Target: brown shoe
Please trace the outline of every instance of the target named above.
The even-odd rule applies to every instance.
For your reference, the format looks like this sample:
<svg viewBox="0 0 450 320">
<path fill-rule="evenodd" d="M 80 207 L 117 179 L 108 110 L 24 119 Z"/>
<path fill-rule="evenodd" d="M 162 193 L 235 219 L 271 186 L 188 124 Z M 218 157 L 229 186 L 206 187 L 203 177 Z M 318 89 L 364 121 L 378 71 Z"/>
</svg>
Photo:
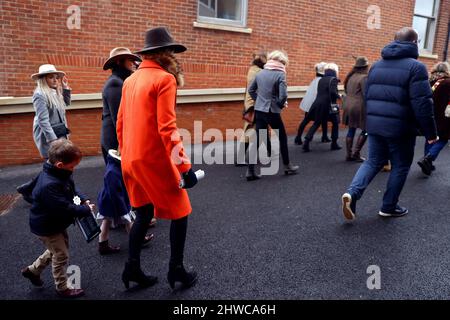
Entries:
<svg viewBox="0 0 450 320">
<path fill-rule="evenodd" d="M 26 268 L 22 269 L 21 272 L 23 276 L 24 277 L 30 280 L 30 281 L 33 285 L 38 287 L 42 287 L 43 285 L 44 284 L 39 275 L 36 275 L 31 272 L 27 266 Z"/>
<path fill-rule="evenodd" d="M 58 295 L 63 298 L 76 298 L 80 297 L 84 295 L 84 290 L 82 289 L 71 289 L 67 288 L 66 290 L 61 291 L 57 291 Z"/>
<path fill-rule="evenodd" d="M 99 242 L 99 247 L 98 247 L 100 255 L 106 255 L 118 253 L 120 250 L 120 246 L 113 246 L 109 245 L 109 241 L 107 240 L 106 240 L 102 242 Z"/>
<path fill-rule="evenodd" d="M 381 171 L 384 172 L 390 172 L 392 168 L 390 162 L 384 166 Z"/>
</svg>

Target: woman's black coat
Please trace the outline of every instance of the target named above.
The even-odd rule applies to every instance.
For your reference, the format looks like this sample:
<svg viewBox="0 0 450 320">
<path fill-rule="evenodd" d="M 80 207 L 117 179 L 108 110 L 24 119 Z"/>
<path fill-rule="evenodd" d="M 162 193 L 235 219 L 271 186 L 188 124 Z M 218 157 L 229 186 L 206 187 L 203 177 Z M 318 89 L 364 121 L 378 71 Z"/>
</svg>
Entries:
<svg viewBox="0 0 450 320">
<path fill-rule="evenodd" d="M 334 77 L 328 76 L 324 76 L 319 82 L 317 91 L 317 95 L 316 99 L 312 105 L 310 111 L 312 118 L 316 121 L 326 122 L 329 117 L 331 104 L 336 102 L 339 97 L 338 88 L 338 79 Z"/>
</svg>

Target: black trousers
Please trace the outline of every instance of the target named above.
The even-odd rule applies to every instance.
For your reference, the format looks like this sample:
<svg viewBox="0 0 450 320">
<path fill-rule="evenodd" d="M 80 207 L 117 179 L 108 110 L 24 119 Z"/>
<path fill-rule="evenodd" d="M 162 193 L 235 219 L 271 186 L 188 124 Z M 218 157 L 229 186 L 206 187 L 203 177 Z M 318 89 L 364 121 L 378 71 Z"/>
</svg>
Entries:
<svg viewBox="0 0 450 320">
<path fill-rule="evenodd" d="M 304 131 L 306 127 L 309 122 L 314 121 L 313 116 L 311 113 L 306 112 L 303 120 L 299 125 L 298 129 L 297 136 L 300 137 L 302 136 Z M 322 138 L 327 138 L 328 132 L 328 128 L 327 123 L 322 123 Z"/>
<path fill-rule="evenodd" d="M 330 114 L 328 118 L 315 120 L 314 123 L 309 130 L 306 136 L 305 135 L 305 139 L 310 141 L 312 140 L 315 133 L 320 126 L 327 126 L 329 120 L 332 124 L 332 129 L 331 138 L 333 142 L 337 142 L 339 135 L 339 114 Z"/>
<path fill-rule="evenodd" d="M 269 125 L 273 129 L 278 130 L 278 136 L 280 144 L 280 152 L 282 157 L 283 163 L 286 165 L 290 163 L 288 150 L 287 137 L 286 131 L 280 114 L 270 112 L 268 113 L 257 111 L 255 113 L 256 121 L 256 125 L 257 143 L 258 147 L 260 144 L 259 137 L 259 133 L 261 129 L 268 130 Z"/>
</svg>

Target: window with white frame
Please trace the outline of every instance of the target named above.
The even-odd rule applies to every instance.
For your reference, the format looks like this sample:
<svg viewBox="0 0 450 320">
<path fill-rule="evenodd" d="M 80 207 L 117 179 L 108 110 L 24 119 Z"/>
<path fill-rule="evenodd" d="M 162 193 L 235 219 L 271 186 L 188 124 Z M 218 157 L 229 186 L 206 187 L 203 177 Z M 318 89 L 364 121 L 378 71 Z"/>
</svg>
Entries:
<svg viewBox="0 0 450 320">
<path fill-rule="evenodd" d="M 439 9 L 439 0 L 416 0 L 414 13 L 413 24 L 413 28 L 417 30 L 419 34 L 419 49 L 432 53 L 433 49 L 435 34 L 436 30 L 437 20 Z"/>
<path fill-rule="evenodd" d="M 248 0 L 198 0 L 198 21 L 200 22 L 241 27 L 246 27 L 247 7 Z"/>
</svg>

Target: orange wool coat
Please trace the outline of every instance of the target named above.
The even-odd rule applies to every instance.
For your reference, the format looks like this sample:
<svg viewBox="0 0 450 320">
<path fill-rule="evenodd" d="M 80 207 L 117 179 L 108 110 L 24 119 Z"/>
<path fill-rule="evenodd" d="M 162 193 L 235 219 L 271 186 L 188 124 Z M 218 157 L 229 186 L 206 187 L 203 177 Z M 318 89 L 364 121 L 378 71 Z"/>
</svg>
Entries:
<svg viewBox="0 0 450 320">
<path fill-rule="evenodd" d="M 122 160 L 122 173 L 132 207 L 140 207 L 152 203 L 155 208 L 155 216 L 158 218 L 174 220 L 182 218 L 191 213 L 192 209 L 186 190 L 179 188 L 180 174 L 188 171 L 191 167 L 190 160 L 186 155 L 177 129 L 175 111 L 177 86 L 175 77 L 166 71 L 156 62 L 144 60 L 139 67 L 124 83 L 117 121 L 117 134 Z"/>
</svg>

